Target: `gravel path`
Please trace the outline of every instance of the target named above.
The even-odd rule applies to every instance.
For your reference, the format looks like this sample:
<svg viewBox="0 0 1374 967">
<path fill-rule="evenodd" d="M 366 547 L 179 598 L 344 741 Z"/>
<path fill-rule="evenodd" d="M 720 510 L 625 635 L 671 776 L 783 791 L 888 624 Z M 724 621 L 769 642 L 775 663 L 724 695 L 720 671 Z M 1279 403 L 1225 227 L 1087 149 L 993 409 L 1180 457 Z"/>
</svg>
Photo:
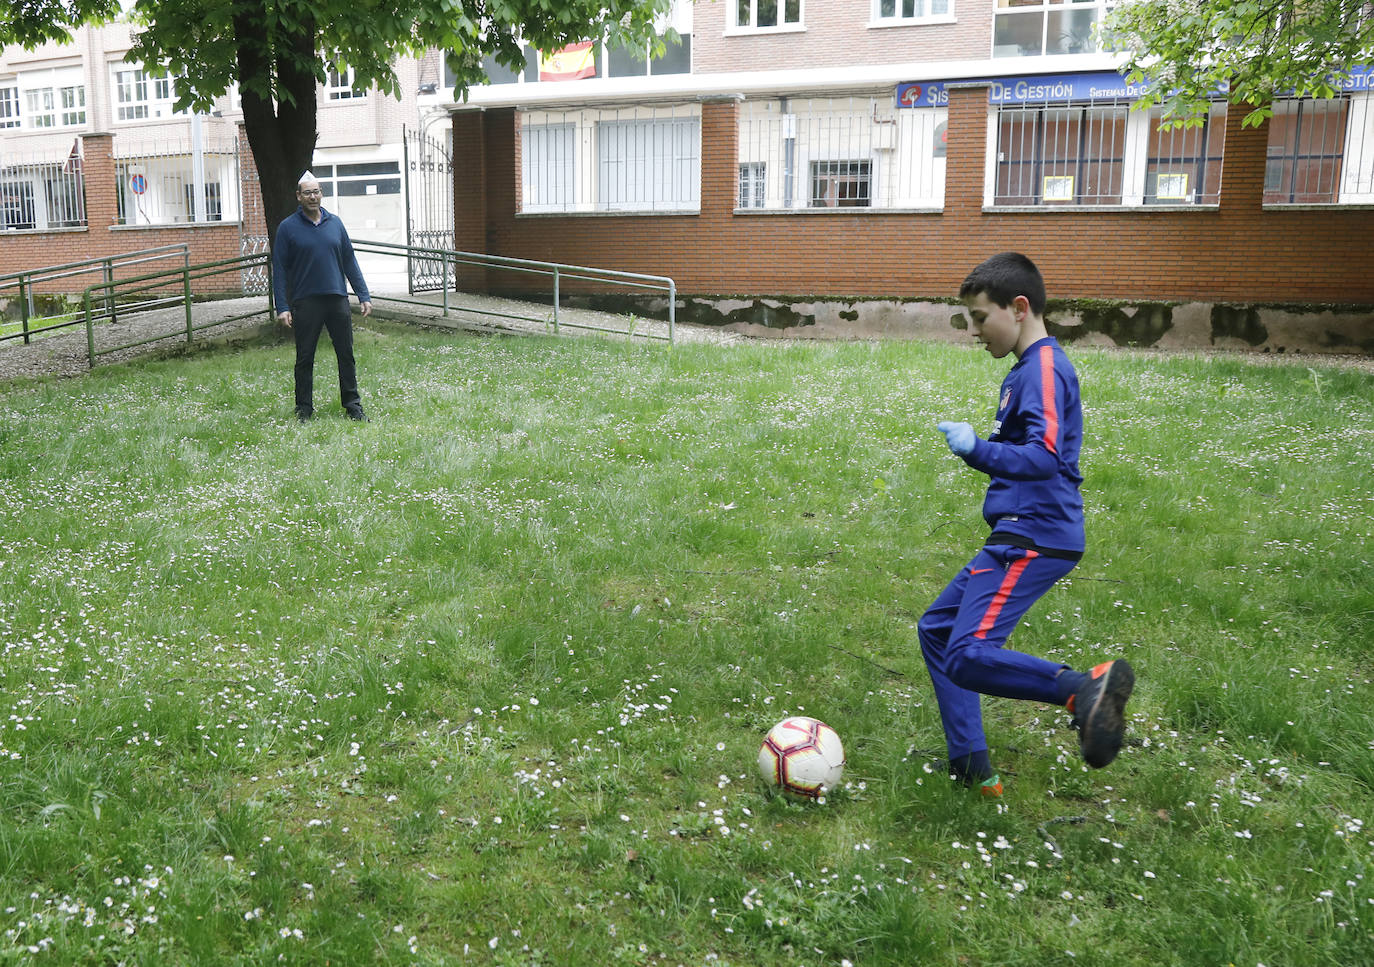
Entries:
<svg viewBox="0 0 1374 967">
<path fill-rule="evenodd" d="M 440 305 L 410 305 L 377 296 L 375 317 L 487 334 L 553 334 L 551 306 L 480 295 L 450 293 L 448 316 Z M 40 336 L 27 346 L 19 338 L 0 343 L 0 387 L 16 382 L 53 377 L 74 377 L 88 373 L 88 341 L 84 324 Z M 99 366 L 185 346 L 185 313 L 181 307 L 146 312 L 95 328 L 97 350 L 162 337 L 155 342 L 98 356 Z M 278 324 L 268 319 L 264 295 L 194 304 L 195 342 L 254 337 L 270 331 Z M 663 322 L 583 309 L 562 308 L 559 312 L 561 336 L 633 336 L 666 339 L 669 327 Z M 1206 355 L 1239 356 L 1257 364 L 1285 364 L 1359 369 L 1374 374 L 1374 357 L 1349 355 L 1243 354 L 1220 352 Z M 677 342 L 729 344 L 768 342 L 714 327 L 678 323 L 673 336 Z M 253 315 L 213 326 L 214 321 L 247 313 Z M 1124 351 L 1142 354 L 1178 355 L 1146 349 Z"/>
<path fill-rule="evenodd" d="M 445 317 L 442 306 L 407 305 L 376 296 L 374 317 L 474 332 L 514 334 L 553 334 L 550 306 L 485 296 L 449 293 L 449 314 Z M 75 377 L 89 372 L 87 331 L 83 324 L 35 337 L 27 346 L 19 338 L 0 343 L 0 386 L 18 381 L 51 377 Z M 181 306 L 142 313 L 95 327 L 97 351 L 163 336 L 154 342 L 97 356 L 98 366 L 185 346 L 185 313 Z M 196 303 L 193 308 L 196 342 L 260 335 L 278 324 L 268 319 L 265 296 Z M 635 336 L 667 338 L 667 323 L 581 309 L 561 308 L 559 336 L 624 334 L 632 329 Z M 709 327 L 678 324 L 674 334 L 675 341 L 727 343 L 747 341 L 747 337 Z M 250 312 L 249 318 L 200 327 Z M 534 322 L 517 316 L 535 317 Z"/>
</svg>

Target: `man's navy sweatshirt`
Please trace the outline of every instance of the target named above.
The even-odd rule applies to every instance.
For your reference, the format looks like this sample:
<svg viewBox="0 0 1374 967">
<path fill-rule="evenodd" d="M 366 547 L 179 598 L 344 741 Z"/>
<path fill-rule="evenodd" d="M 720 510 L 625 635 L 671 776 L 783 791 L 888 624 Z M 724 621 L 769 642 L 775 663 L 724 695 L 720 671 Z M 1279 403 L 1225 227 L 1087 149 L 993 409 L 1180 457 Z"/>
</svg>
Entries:
<svg viewBox="0 0 1374 967">
<path fill-rule="evenodd" d="M 312 223 L 300 208 L 280 223 L 273 250 L 274 303 L 279 314 L 303 298 L 320 295 L 347 296 L 346 279 L 361 303 L 371 301 L 349 237 L 340 219 L 322 208 L 320 224 Z"/>
</svg>

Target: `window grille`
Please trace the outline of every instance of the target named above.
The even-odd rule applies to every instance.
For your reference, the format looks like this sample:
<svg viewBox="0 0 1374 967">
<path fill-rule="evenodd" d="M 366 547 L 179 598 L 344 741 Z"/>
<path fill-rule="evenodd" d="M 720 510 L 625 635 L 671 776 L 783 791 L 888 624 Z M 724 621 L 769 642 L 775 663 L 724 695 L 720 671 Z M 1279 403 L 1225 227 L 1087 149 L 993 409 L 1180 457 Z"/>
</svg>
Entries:
<svg viewBox="0 0 1374 967">
<path fill-rule="evenodd" d="M 84 226 L 86 222 L 84 181 L 80 167 L 68 161 L 47 161 L 25 162 L 7 159 L 8 163 L 0 171 L 0 230 L 44 230 Z"/>
<path fill-rule="evenodd" d="M 598 207 L 606 209 L 659 209 L 692 208 L 699 206 L 699 122 L 695 119 L 651 119 L 601 120 L 597 122 L 598 168 Z"/>
<path fill-rule="evenodd" d="M 521 183 L 521 212 L 526 213 L 616 211 L 649 212 L 698 210 L 700 206 L 701 155 L 699 105 L 662 105 L 599 109 L 590 108 L 561 111 L 526 111 L 520 117 Z"/>
<path fill-rule="evenodd" d="M 948 113 L 944 108 L 896 108 L 891 91 L 882 94 L 747 101 L 741 105 L 738 140 L 741 208 L 796 209 L 827 207 L 864 207 L 894 209 L 939 208 L 943 203 L 946 158 L 942 137 Z"/>
<path fill-rule="evenodd" d="M 1324 204 L 1337 202 L 1340 189 L 1350 101 L 1346 96 L 1327 100 L 1296 99 L 1274 102 L 1274 116 L 1270 119 L 1263 201 L 1270 204 Z"/>
<path fill-rule="evenodd" d="M 523 195 L 523 211 L 566 211 L 575 204 L 576 172 L 576 139 L 577 125 L 572 123 L 522 124 L 521 160 Z"/>
<path fill-rule="evenodd" d="M 161 225 L 200 222 L 239 221 L 240 216 L 238 157 L 236 142 L 210 141 L 202 147 L 199 166 L 191 143 L 135 144 L 122 137 L 115 142 L 120 156 L 115 159 L 118 219 L 122 225 Z M 201 204 L 197 206 L 197 168 L 203 172 L 199 197 Z"/>
<path fill-rule="evenodd" d="M 766 178 L 767 166 L 764 162 L 745 163 L 739 166 L 739 208 L 764 208 L 767 186 Z"/>
<path fill-rule="evenodd" d="M 871 161 L 818 161 L 811 164 L 811 191 L 809 203 L 811 207 L 870 207 L 872 203 L 871 178 Z"/>
<path fill-rule="evenodd" d="M 1178 129 L 1160 129 L 1161 110 L 1151 109 L 1149 121 L 1149 138 L 1144 199 L 1145 204 L 1184 204 L 1217 205 L 1219 198 L 1227 109 L 1225 102 L 1217 102 L 1212 105 L 1201 126 Z"/>
<path fill-rule="evenodd" d="M 1122 104 L 1100 107 L 1049 107 L 1042 105 L 1003 107 L 999 113 L 995 204 L 1011 205 L 1071 204 L 1082 205 L 1118 205 L 1122 203 L 1128 105 Z"/>
</svg>

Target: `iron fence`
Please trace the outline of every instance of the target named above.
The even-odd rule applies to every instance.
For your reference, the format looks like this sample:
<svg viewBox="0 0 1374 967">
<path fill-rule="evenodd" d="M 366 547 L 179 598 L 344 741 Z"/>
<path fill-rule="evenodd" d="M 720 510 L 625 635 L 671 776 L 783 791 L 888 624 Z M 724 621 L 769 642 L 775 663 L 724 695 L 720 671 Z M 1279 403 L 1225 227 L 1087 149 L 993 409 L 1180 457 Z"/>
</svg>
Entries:
<svg viewBox="0 0 1374 967">
<path fill-rule="evenodd" d="M 193 223 L 239 222 L 242 208 L 237 143 L 232 139 L 205 139 L 195 135 L 182 141 L 141 143 L 121 138 L 114 142 L 118 222 L 122 225 L 161 225 Z"/>
<path fill-rule="evenodd" d="M 0 172 L 0 231 L 45 230 L 85 227 L 86 223 L 85 187 L 80 156 L 74 147 L 73 153 L 63 160 L 24 160 L 8 154 Z"/>
<path fill-rule="evenodd" d="M 1161 127 L 1162 116 L 1157 109 L 1148 112 L 1133 110 L 1131 99 L 1116 97 L 1065 103 L 1033 102 L 999 106 L 996 110 L 995 168 L 990 203 L 997 205 L 1033 206 L 1216 205 L 1219 201 L 1226 113 L 1225 102 L 1213 104 L 1199 126 L 1179 129 Z"/>
<path fill-rule="evenodd" d="M 1325 100 L 1291 99 L 1275 101 L 1269 125 L 1264 190 L 1264 203 L 1286 205 L 1374 202 L 1374 106 L 1368 93 L 1348 94 Z"/>
<path fill-rule="evenodd" d="M 525 111 L 520 114 L 521 209 L 523 213 L 611 212 L 692 212 L 700 209 L 701 154 L 700 109 L 699 104 L 654 104 L 609 108 Z"/>
<path fill-rule="evenodd" d="M 841 96 L 767 99 L 742 103 L 739 117 L 737 210 L 823 209 L 830 208 L 940 209 L 944 199 L 946 108 L 897 109 L 891 91 Z"/>
</svg>

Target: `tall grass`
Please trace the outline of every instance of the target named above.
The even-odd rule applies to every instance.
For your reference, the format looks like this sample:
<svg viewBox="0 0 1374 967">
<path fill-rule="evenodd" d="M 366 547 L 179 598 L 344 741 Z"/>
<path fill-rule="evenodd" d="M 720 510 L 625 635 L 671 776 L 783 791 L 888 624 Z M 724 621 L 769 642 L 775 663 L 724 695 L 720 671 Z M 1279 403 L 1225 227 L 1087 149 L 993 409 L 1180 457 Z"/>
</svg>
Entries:
<svg viewBox="0 0 1374 967">
<path fill-rule="evenodd" d="M 1374 961 L 1371 698 L 1374 377 L 1357 370 L 1075 350 L 1089 422 L 1084 462 L 1091 553 L 1015 632 L 1015 647 L 1078 666 L 1125 654 L 1140 671 L 1128 749 L 1108 771 L 1085 771 L 1062 709 L 988 699 L 989 739 L 1009 792 L 995 805 L 952 786 L 934 766 L 944 743 L 913 630 L 921 610 L 980 543 L 982 479 L 947 453 L 934 422 L 964 418 L 985 430 L 1004 365 L 967 350 L 923 344 L 650 347 L 590 340 L 484 339 L 372 327 L 357 336 L 369 425 L 338 418 L 327 352 L 317 378 L 317 421 L 291 420 L 289 347 L 271 345 L 99 370 L 80 380 L 13 388 L 0 397 L 0 925 L 0 963 L 591 964 L 1349 965 Z M 829 721 L 847 742 L 847 783 L 819 808 L 768 796 L 752 765 L 763 731 L 797 711 Z"/>
</svg>

